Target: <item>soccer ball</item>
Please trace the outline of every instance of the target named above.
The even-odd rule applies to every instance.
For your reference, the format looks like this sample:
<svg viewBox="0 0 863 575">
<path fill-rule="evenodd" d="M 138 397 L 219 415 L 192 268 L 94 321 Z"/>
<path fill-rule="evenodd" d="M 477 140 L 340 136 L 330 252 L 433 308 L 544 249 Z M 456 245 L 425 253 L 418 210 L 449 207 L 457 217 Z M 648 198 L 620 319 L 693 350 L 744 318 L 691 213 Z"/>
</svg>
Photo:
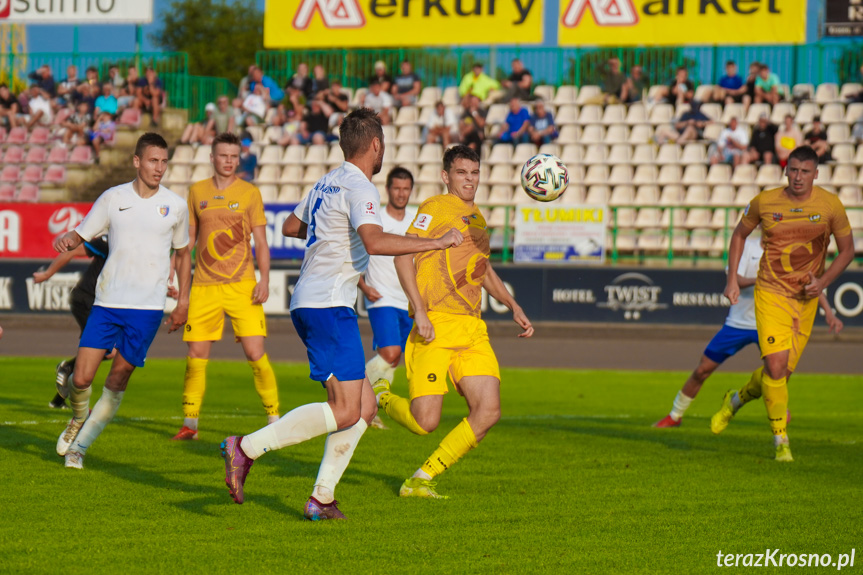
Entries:
<svg viewBox="0 0 863 575">
<path fill-rule="evenodd" d="M 521 172 L 521 184 L 524 190 L 532 199 L 544 202 L 553 201 L 562 195 L 568 186 L 569 177 L 567 168 L 559 158 L 550 154 L 537 154 L 528 160 L 524 165 Z"/>
</svg>

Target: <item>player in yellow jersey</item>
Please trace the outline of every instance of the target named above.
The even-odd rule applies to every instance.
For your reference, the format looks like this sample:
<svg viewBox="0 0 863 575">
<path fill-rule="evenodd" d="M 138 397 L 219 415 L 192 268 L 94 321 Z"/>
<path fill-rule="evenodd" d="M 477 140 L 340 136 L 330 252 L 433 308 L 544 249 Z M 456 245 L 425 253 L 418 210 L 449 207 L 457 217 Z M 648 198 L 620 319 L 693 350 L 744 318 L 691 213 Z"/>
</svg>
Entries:
<svg viewBox="0 0 863 575">
<path fill-rule="evenodd" d="M 444 154 L 442 178 L 449 193 L 430 198 L 422 203 L 405 236 L 436 239 L 456 227 L 464 237 L 462 245 L 444 250 L 395 257 L 396 270 L 409 302 L 415 325 L 409 336 L 405 351 L 410 400 L 393 394 L 387 379 L 380 379 L 373 386 L 379 406 L 394 420 L 415 434 L 424 435 L 436 429 L 440 421 L 444 395 L 448 392 L 447 375 L 468 404 L 469 414 L 445 438 L 424 464 L 401 487 L 399 496 L 442 498 L 435 490 L 434 478 L 450 467 L 481 441 L 500 416 L 500 374 L 497 360 L 489 342 L 486 326 L 480 317 L 481 292 L 484 287 L 489 294 L 512 310 L 515 322 L 524 330 L 518 337 L 531 337 L 535 329 L 489 264 L 489 237 L 485 221 L 474 200 L 479 181 L 480 158 L 475 150 L 459 144 Z"/>
<path fill-rule="evenodd" d="M 755 286 L 755 311 L 759 343 L 764 364 L 753 373 L 748 383 L 738 392 L 731 390 L 725 395 L 721 409 L 711 420 L 711 430 L 719 434 L 742 405 L 763 395 L 774 439 L 777 461 L 793 461 L 786 432 L 788 399 L 787 378 L 794 370 L 810 335 L 818 304 L 819 295 L 839 276 L 853 259 L 854 249 L 850 225 L 844 208 L 837 196 L 812 184 L 817 176 L 818 156 L 811 147 L 803 146 L 794 150 L 789 157 L 786 171 L 788 186 L 764 191 L 751 201 L 731 238 L 726 296 L 733 304 L 737 303 L 739 294 L 737 271 L 745 239 L 758 224 L 762 224 L 765 252 L 761 259 Z M 825 271 L 825 262 L 831 233 L 836 241 L 838 255 Z"/>
<path fill-rule="evenodd" d="M 269 423 L 278 419 L 278 394 L 275 376 L 265 351 L 266 323 L 262 305 L 268 298 L 270 255 L 265 232 L 266 222 L 260 190 L 236 176 L 241 147 L 239 138 L 231 133 L 221 133 L 212 142 L 211 160 L 214 170 L 213 177 L 193 184 L 189 190 L 190 240 L 196 246 L 196 264 L 190 300 L 189 319 L 185 327 L 184 338 L 189 347 L 183 393 L 184 424 L 174 440 L 198 439 L 198 419 L 206 385 L 206 369 L 213 341 L 221 339 L 225 313 L 231 318 L 234 334 L 241 344 L 252 370 L 255 388 L 261 398 Z M 261 280 L 256 280 L 250 240 L 253 236 L 256 257 Z"/>
</svg>

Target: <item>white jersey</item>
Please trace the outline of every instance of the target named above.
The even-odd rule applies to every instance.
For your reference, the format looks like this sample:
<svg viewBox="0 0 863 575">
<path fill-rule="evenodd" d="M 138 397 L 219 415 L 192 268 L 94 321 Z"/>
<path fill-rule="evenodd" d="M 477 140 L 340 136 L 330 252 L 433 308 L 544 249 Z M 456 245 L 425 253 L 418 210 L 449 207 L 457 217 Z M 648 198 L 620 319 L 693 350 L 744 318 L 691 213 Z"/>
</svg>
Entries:
<svg viewBox="0 0 863 575">
<path fill-rule="evenodd" d="M 131 182 L 108 189 L 100 196 L 84 219 L 75 230 L 84 240 L 88 241 L 107 232 L 110 248 L 105 265 L 98 279 L 95 295 L 95 305 L 112 308 L 152 310 L 163 310 L 167 294 L 171 249 L 181 249 L 189 244 L 189 219 L 186 201 L 163 186 L 152 196 L 145 199 L 138 195 Z"/>
<path fill-rule="evenodd" d="M 372 303 L 366 298 L 366 309 L 380 307 L 392 307 L 408 311 L 408 300 L 401 287 L 394 264 L 394 256 L 376 255 L 371 256 L 365 278 L 366 283 L 377 290 L 383 296 L 378 300 Z M 406 207 L 404 217 L 401 221 L 390 216 L 386 209 L 382 210 L 381 217 L 384 232 L 400 235 L 404 235 L 416 215 L 416 209 Z"/>
<path fill-rule="evenodd" d="M 345 161 L 341 166 L 325 175 L 312 189 L 294 210 L 294 215 L 308 225 L 306 250 L 299 277 L 291 301 L 290 309 L 309 308 L 355 307 L 359 278 L 368 266 L 369 256 L 357 231 L 362 224 L 373 224 L 382 227 L 379 192 L 359 168 Z"/>
<path fill-rule="evenodd" d="M 738 303 L 731 306 L 725 322 L 728 326 L 740 329 L 755 330 L 756 326 L 754 292 L 754 285 L 740 290 Z M 738 277 L 754 278 L 757 276 L 760 260 L 764 251 L 759 238 L 747 238 L 745 242 L 744 247 L 738 267 Z"/>
</svg>

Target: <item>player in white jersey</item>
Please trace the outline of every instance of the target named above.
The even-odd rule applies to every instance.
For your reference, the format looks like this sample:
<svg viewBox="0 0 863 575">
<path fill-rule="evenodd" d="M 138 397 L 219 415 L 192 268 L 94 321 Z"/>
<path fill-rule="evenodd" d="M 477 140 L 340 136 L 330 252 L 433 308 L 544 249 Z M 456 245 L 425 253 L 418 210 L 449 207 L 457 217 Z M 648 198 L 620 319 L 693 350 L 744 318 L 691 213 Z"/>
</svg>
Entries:
<svg viewBox="0 0 863 575">
<path fill-rule="evenodd" d="M 138 175 L 134 181 L 111 188 L 100 196 L 79 226 L 56 240 L 53 248 L 62 253 L 74 249 L 83 242 L 107 232 L 111 249 L 97 283 L 94 305 L 80 340 L 70 396 L 73 418 L 58 439 L 56 452 L 65 458 L 65 467 L 82 469 L 85 452 L 116 414 L 132 373 L 136 367 L 143 367 L 147 352 L 162 320 L 166 300 L 171 263 L 171 249 L 175 251 L 179 291 L 178 302 L 168 321 L 171 332 L 185 324 L 188 312 L 191 271 L 188 230 L 189 226 L 188 211 L 184 200 L 160 184 L 168 163 L 168 145 L 159 134 L 146 133 L 138 139 L 133 160 Z M 117 350 L 101 396 L 88 417 L 92 381 L 105 354 L 116 345 Z"/>
<path fill-rule="evenodd" d="M 408 301 L 399 281 L 392 256 L 371 256 L 366 274 L 360 278 L 358 286 L 365 298 L 365 303 L 373 333 L 373 349 L 376 353 L 366 364 L 366 372 L 370 383 L 382 378 L 392 382 L 394 372 L 400 361 L 409 334 L 413 326 L 413 321 L 408 312 Z M 402 167 L 397 167 L 388 172 L 386 184 L 388 202 L 385 209 L 380 212 L 384 232 L 404 235 L 416 215 L 416 210 L 407 207 L 414 181 L 411 172 Z M 386 428 L 377 416 L 371 424 L 375 427 Z"/>
<path fill-rule="evenodd" d="M 374 394 L 365 373 L 365 360 L 354 305 L 356 301 L 358 280 L 367 267 L 370 255 L 402 255 L 460 245 L 464 238 L 456 228 L 437 239 L 408 238 L 384 232 L 379 213 L 380 195 L 370 179 L 381 169 L 385 146 L 380 119 L 371 109 L 360 108 L 345 117 L 340 127 L 340 145 L 347 161 L 320 179 L 283 225 L 283 235 L 307 239 L 305 256 L 290 305 L 293 322 L 308 351 L 311 378 L 322 383 L 327 391 L 327 402 L 300 406 L 268 426 L 245 437 L 230 436 L 222 444 L 228 490 L 236 503 L 244 502 L 243 484 L 253 461 L 265 453 L 328 433 L 324 454 L 313 492 L 304 509 L 304 516 L 309 520 L 344 519 L 334 499 L 334 489 L 351 458 L 359 440 L 377 411 Z"/>
<path fill-rule="evenodd" d="M 676 396 L 670 413 L 653 426 L 659 428 L 678 427 L 686 411 L 704 383 L 723 362 L 750 344 L 758 345 L 755 312 L 754 287 L 761 257 L 764 251 L 760 237 L 750 237 L 746 239 L 738 267 L 737 275 L 740 292 L 738 302 L 730 307 L 725 323 L 708 344 L 697 366 Z M 819 300 L 825 312 L 825 317 L 830 330 L 838 333 L 843 327 L 842 322 L 834 315 L 823 293 Z"/>
</svg>

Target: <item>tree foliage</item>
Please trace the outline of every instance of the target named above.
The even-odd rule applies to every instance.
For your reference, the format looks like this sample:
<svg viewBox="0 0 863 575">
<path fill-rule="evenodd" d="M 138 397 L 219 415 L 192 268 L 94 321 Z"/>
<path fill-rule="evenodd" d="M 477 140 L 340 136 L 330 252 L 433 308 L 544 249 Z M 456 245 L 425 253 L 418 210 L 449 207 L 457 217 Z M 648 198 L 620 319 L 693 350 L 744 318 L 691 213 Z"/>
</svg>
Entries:
<svg viewBox="0 0 863 575">
<path fill-rule="evenodd" d="M 255 52 L 263 46 L 263 14 L 254 0 L 174 0 L 169 8 L 161 14 L 161 29 L 150 36 L 153 43 L 164 50 L 188 52 L 190 72 L 195 75 L 223 77 L 237 83 L 247 72 L 249 65 L 255 63 Z"/>
</svg>

